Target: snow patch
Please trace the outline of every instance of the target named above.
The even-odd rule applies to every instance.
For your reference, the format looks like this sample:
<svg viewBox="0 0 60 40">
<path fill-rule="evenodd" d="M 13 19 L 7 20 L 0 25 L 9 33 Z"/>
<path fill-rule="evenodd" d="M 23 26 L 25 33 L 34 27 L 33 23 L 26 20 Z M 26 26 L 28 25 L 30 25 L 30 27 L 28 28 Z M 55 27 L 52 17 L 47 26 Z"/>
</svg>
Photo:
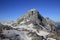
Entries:
<svg viewBox="0 0 60 40">
<path fill-rule="evenodd" d="M 23 24 L 31 20 L 25 19 L 19 24 Z"/>
<path fill-rule="evenodd" d="M 47 38 L 47 40 L 55 40 L 57 39 L 51 38 Z"/>
<path fill-rule="evenodd" d="M 38 35 L 39 34 L 41 36 L 47 37 L 45 36 L 49 34 L 49 33 L 45 31 L 41 31 L 43 30 L 39 31 Z"/>
<path fill-rule="evenodd" d="M 32 8 L 34 9 L 30 9 L 29 11 L 35 11 L 37 9 Z"/>
<path fill-rule="evenodd" d="M 23 21 L 19 24 L 23 24 L 27 22 L 26 21 Z"/>
<path fill-rule="evenodd" d="M 30 27 L 34 27 L 34 25 L 32 23 L 28 25 Z"/>
</svg>

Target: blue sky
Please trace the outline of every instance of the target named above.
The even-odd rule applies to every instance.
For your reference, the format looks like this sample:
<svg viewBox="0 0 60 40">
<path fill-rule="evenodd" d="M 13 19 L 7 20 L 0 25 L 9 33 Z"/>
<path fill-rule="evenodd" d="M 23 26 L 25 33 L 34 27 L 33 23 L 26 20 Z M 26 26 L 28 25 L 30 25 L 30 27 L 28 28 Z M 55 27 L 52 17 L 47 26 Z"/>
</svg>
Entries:
<svg viewBox="0 0 60 40">
<path fill-rule="evenodd" d="M 33 8 L 37 9 L 40 13 L 41 15 L 45 17 L 49 17 L 51 19 L 55 21 L 60 21 L 60 0 L 0 0 L 0 21 L 6 21 L 11 20 L 15 20 L 20 16 L 24 15 L 27 11 Z"/>
</svg>

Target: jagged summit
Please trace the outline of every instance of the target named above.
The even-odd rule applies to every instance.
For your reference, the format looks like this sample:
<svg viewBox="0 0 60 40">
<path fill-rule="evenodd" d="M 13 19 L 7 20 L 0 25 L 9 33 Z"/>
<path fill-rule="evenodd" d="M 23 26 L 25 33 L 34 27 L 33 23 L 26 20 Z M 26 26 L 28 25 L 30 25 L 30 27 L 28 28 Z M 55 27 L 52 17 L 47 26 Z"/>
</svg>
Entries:
<svg viewBox="0 0 60 40">
<path fill-rule="evenodd" d="M 34 22 L 39 23 L 43 21 L 41 20 L 45 18 L 39 13 L 40 12 L 35 9 L 31 9 L 27 12 L 26 13 L 24 16 L 18 18 L 18 22 L 19 21 L 22 19 L 27 19 Z"/>
<path fill-rule="evenodd" d="M 33 9 L 28 10 L 26 13 L 26 15 L 32 14 L 30 15 L 39 14 L 39 11 L 33 8 Z"/>
<path fill-rule="evenodd" d="M 34 9 L 27 10 L 29 11 L 25 14 L 29 14 L 27 13 L 32 14 L 39 14 L 39 11 L 38 10 L 33 8 Z"/>
</svg>

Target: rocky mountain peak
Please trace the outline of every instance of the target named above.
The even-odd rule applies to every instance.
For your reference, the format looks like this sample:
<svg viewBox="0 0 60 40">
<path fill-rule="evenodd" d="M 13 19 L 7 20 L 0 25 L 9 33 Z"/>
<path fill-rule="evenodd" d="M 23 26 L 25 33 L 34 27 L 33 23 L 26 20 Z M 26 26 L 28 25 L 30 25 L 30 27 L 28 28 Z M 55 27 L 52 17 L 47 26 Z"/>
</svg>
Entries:
<svg viewBox="0 0 60 40">
<path fill-rule="evenodd" d="M 1 31 L 3 28 L 3 32 L 2 35 L 4 36 L 0 37 L 3 39 L 4 37 L 9 39 L 10 40 L 48 40 L 49 34 L 52 35 L 56 33 L 56 26 L 55 22 L 48 18 L 45 18 L 39 13 L 40 12 L 35 9 L 31 9 L 27 11 L 26 14 L 25 14 L 17 19 L 16 21 L 12 22 L 8 22 L 0 24 L 0 25 L 5 24 L 5 25 L 1 26 L 0 27 L 2 27 Z M 53 40 L 52 38 L 51 40 Z M 6 25 L 7 24 L 7 27 Z M 24 37 L 25 37 L 25 38 L 24 39 Z"/>
<path fill-rule="evenodd" d="M 19 21 L 22 19 L 27 19 L 31 21 L 39 23 L 40 21 L 41 23 L 43 18 L 45 18 L 39 13 L 40 12 L 35 9 L 31 9 L 27 11 L 24 16 L 18 18 L 18 22 Z"/>
<path fill-rule="evenodd" d="M 40 13 L 38 13 L 40 12 L 35 9 L 31 9 L 27 11 L 26 14 L 21 17 L 18 18 L 17 23 L 20 24 L 31 24 L 31 23 L 35 25 L 33 26 L 39 26 L 39 28 L 42 28 L 40 29 L 45 30 L 51 32 L 55 32 L 56 30 L 55 31 L 56 27 L 55 22 L 52 21 L 52 20 L 44 18 Z"/>
<path fill-rule="evenodd" d="M 29 15 L 33 16 L 34 15 L 39 16 L 40 15 L 41 16 L 38 10 L 37 10 L 33 8 L 33 9 L 28 10 L 26 14 L 27 15 Z"/>
</svg>

